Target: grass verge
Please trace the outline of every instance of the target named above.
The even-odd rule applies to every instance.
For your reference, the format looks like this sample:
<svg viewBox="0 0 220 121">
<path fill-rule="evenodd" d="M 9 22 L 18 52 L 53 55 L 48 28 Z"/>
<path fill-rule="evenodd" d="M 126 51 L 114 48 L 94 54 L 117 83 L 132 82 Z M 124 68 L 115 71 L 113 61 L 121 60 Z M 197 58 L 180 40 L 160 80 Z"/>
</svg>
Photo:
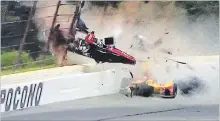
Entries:
<svg viewBox="0 0 220 121">
<path fill-rule="evenodd" d="M 6 50 L 1 52 L 1 71 L 0 76 L 12 74 L 26 72 L 30 71 L 34 71 L 43 69 L 52 68 L 56 67 L 55 60 L 56 60 L 54 56 L 50 55 L 44 55 L 46 56 L 40 55 L 34 60 L 33 59 L 27 52 L 23 52 L 21 56 L 18 68 L 13 73 L 13 65 L 14 65 L 17 54 L 17 51 L 10 50 L 6 51 Z"/>
<path fill-rule="evenodd" d="M 12 69 L 2 70 L 1 71 L 0 76 L 12 74 L 18 73 L 21 73 L 26 72 L 39 70 L 44 69 L 54 68 L 57 67 L 54 63 L 53 65 L 47 65 L 42 67 L 38 67 L 26 68 L 21 68 L 15 69 L 17 70 L 13 73 L 13 70 Z"/>
</svg>

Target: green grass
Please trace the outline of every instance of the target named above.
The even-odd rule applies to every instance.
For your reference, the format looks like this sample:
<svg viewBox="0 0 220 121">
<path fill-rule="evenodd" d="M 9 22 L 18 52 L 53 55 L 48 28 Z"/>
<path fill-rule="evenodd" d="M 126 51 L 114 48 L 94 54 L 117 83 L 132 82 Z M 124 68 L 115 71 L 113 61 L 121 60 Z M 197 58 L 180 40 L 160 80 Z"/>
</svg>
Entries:
<svg viewBox="0 0 220 121">
<path fill-rule="evenodd" d="M 36 59 L 38 60 L 33 60 L 29 55 L 28 53 L 24 52 L 23 53 L 20 60 L 20 64 L 16 70 L 14 72 L 13 70 L 13 66 L 15 62 L 17 54 L 17 52 L 15 51 L 5 51 L 1 53 L 1 73 L 0 75 L 6 75 L 14 73 L 18 73 L 32 71 L 43 69 L 52 68 L 56 67 L 55 61 L 55 57 L 51 55 L 44 56 L 40 56 Z"/>
<path fill-rule="evenodd" d="M 30 68 L 32 67 L 28 68 L 21 68 L 17 69 L 14 73 L 12 69 L 8 69 L 4 70 L 1 71 L 0 76 L 12 74 L 26 72 L 39 70 L 44 69 L 54 68 L 57 67 L 55 64 L 53 65 L 48 65 L 41 67 L 34 67 Z"/>
</svg>

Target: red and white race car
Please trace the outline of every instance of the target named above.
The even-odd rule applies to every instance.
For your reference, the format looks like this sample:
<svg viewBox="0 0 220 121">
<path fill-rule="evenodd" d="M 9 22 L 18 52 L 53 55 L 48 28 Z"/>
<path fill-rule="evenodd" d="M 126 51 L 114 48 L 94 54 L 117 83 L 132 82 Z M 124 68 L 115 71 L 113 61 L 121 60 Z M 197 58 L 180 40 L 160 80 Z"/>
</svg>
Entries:
<svg viewBox="0 0 220 121">
<path fill-rule="evenodd" d="M 100 62 L 105 63 L 103 62 L 115 63 L 119 63 L 135 65 L 136 63 L 136 59 L 132 56 L 115 47 L 114 44 L 114 38 L 112 37 L 107 37 L 109 38 L 104 38 L 104 42 L 100 44 L 99 42 L 94 43 L 94 47 L 92 48 L 86 43 L 84 39 L 80 38 L 77 40 L 79 44 L 74 44 L 78 47 L 74 46 L 74 49 L 69 48 L 68 50 L 74 52 L 78 54 L 92 58 L 98 63 Z M 93 50 L 88 50 L 91 49 Z M 97 42 L 97 39 L 96 40 Z"/>
</svg>

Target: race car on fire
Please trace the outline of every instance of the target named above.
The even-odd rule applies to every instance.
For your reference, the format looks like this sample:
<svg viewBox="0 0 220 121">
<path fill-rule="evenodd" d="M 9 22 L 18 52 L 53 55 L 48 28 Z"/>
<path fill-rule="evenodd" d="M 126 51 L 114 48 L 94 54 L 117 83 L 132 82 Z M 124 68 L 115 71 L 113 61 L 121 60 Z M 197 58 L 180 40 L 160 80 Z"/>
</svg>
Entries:
<svg viewBox="0 0 220 121">
<path fill-rule="evenodd" d="M 168 81 L 164 83 L 159 83 L 153 80 L 141 80 L 134 82 L 127 86 L 124 90 L 124 94 L 129 97 L 132 97 L 134 95 L 148 97 L 158 95 L 161 97 L 166 98 L 175 98 L 177 94 L 177 84 L 172 81 Z"/>
</svg>

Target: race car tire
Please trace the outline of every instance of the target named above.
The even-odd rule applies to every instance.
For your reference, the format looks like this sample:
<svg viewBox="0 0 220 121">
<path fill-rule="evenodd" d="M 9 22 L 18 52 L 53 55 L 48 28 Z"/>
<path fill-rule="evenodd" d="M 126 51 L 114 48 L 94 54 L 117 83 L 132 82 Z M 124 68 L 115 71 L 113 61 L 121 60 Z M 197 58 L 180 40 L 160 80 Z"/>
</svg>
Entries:
<svg viewBox="0 0 220 121">
<path fill-rule="evenodd" d="M 144 89 L 143 95 L 144 97 L 148 97 L 152 96 L 153 92 L 154 92 L 154 88 L 152 86 L 148 86 L 148 87 Z"/>
<path fill-rule="evenodd" d="M 152 95 L 154 92 L 154 88 L 151 86 L 149 86 L 145 83 L 140 83 L 142 84 L 138 84 L 137 83 L 136 88 L 134 92 L 134 95 L 140 95 L 138 96 L 148 97 L 152 96 Z"/>
</svg>

